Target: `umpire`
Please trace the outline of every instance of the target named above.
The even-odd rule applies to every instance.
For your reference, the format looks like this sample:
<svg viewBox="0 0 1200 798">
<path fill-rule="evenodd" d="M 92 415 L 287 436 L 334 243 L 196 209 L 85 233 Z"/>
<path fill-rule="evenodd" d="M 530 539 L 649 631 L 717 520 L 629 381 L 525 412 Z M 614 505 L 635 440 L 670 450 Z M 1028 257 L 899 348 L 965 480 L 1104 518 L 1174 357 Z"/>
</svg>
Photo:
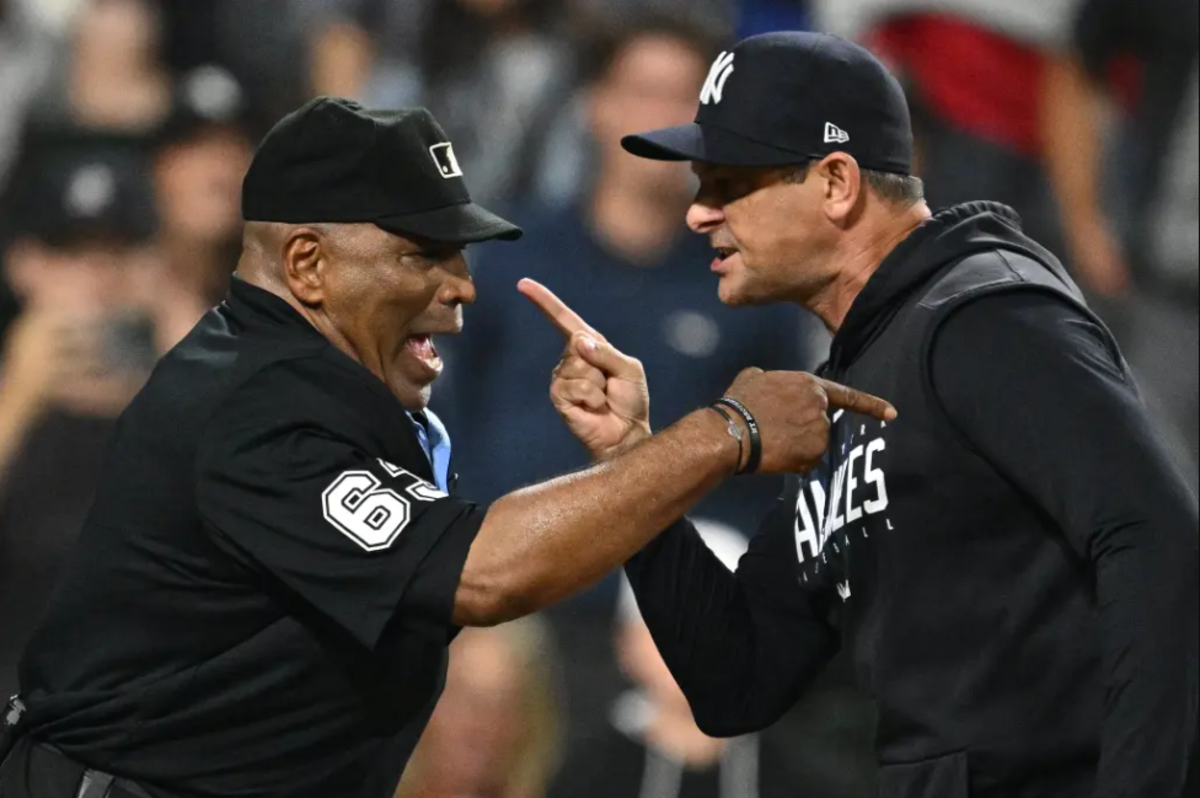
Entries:
<svg viewBox="0 0 1200 798">
<path fill-rule="evenodd" d="M 453 148 L 427 111 L 370 112 L 348 101 L 319 98 L 281 122 L 262 144 L 244 183 L 245 249 L 229 294 L 163 362 L 122 419 L 96 500 L 51 609 L 20 665 L 23 694 L 5 718 L 15 747 L 0 770 L 2 798 L 389 798 L 444 684 L 448 645 L 461 625 L 493 625 L 529 613 L 584 587 L 624 561 L 743 463 L 743 447 L 716 413 L 700 412 L 590 471 L 520 491 L 485 509 L 451 495 L 450 439 L 426 404 L 441 367 L 434 337 L 458 332 L 474 291 L 462 252 L 467 243 L 518 237 L 516 227 L 471 203 Z M 819 459 L 827 442 L 810 431 L 828 401 L 891 417 L 886 404 L 800 374 L 747 371 L 729 393 L 763 417 L 761 455 L 766 471 L 802 471 Z M 638 365 L 563 317 L 591 361 L 620 376 L 637 375 Z M 620 435 L 645 422 L 617 420 Z"/>
<path fill-rule="evenodd" d="M 1179 798 L 1197 723 L 1197 500 L 1173 464 L 1114 341 L 1055 258 L 1022 233 L 1017 215 L 1001 206 L 980 202 L 931 214 L 912 171 L 913 144 L 905 95 L 891 75 L 865 50 L 832 36 L 772 33 L 743 42 L 713 65 L 696 123 L 626 139 L 625 148 L 642 157 L 693 161 L 701 186 L 687 223 L 714 244 L 722 300 L 737 305 L 790 301 L 816 312 L 835 335 L 824 376 L 889 397 L 901 414 L 893 423 L 834 413 L 828 458 L 813 474 L 795 481 L 734 575 L 727 572 L 684 522 L 658 538 L 626 567 L 646 620 L 704 731 L 729 737 L 765 728 L 781 716 L 838 649 L 846 649 L 862 687 L 879 699 L 878 750 L 883 798 Z M 641 411 L 610 394 L 610 411 L 630 416 Z M 601 380 L 578 365 L 563 364 L 574 379 Z M 576 432 L 605 447 L 617 444 L 584 427 Z"/>
</svg>

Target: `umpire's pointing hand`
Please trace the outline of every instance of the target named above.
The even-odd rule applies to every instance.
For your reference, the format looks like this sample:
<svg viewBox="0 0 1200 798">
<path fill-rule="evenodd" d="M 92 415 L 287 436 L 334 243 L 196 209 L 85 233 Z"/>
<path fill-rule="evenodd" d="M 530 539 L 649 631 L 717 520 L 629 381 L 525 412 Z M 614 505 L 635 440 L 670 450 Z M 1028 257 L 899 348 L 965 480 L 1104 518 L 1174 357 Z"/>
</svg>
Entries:
<svg viewBox="0 0 1200 798">
<path fill-rule="evenodd" d="M 519 283 L 518 290 L 541 310 L 567 341 L 563 355 L 553 374 L 550 393 L 553 404 L 571 431 L 589 450 L 596 459 L 602 460 L 610 458 L 650 436 L 648 388 L 644 368 L 640 362 L 621 353 L 546 287 L 535 281 L 527 279 Z"/>
<path fill-rule="evenodd" d="M 889 421 L 897 417 L 896 410 L 884 400 L 806 373 L 781 371 L 765 372 L 755 367 L 743 371 L 727 392 L 726 396 L 737 400 L 751 412 L 760 427 L 762 442 L 762 460 L 758 472 L 763 473 L 807 473 L 819 465 L 829 446 L 831 429 L 830 410 L 836 408 Z M 743 447 L 743 466 L 749 455 L 749 447 Z"/>
</svg>

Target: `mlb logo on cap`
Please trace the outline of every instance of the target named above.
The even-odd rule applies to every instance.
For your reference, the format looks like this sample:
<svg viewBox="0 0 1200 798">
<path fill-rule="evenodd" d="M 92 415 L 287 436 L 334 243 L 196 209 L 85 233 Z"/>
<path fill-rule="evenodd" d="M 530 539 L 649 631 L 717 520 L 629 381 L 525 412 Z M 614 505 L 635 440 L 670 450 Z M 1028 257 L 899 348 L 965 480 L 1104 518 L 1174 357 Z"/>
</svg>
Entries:
<svg viewBox="0 0 1200 798">
<path fill-rule="evenodd" d="M 463 172 L 454 152 L 452 143 L 442 143 L 429 148 L 443 178 L 450 179 L 464 176 Z"/>
</svg>

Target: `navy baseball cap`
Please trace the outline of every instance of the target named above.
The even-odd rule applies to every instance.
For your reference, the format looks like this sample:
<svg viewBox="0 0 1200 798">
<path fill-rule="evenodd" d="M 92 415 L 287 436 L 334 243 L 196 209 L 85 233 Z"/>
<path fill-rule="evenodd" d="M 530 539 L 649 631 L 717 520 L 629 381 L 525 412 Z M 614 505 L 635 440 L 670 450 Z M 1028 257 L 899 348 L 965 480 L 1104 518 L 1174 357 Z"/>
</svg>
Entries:
<svg viewBox="0 0 1200 798">
<path fill-rule="evenodd" d="M 429 111 L 424 109 L 368 110 L 353 101 L 322 96 L 281 120 L 261 143 L 244 181 L 242 207 L 245 221 L 303 223 L 372 223 L 391 233 L 453 244 L 476 243 L 496 239 L 513 240 L 523 235 L 520 228 L 472 202 L 451 141 Z"/>
<path fill-rule="evenodd" d="M 653 160 L 688 161 L 735 166 L 779 166 L 819 160 L 836 151 L 853 155 L 862 168 L 907 175 L 912 173 L 914 145 L 910 112 L 905 94 L 897 79 L 865 48 L 833 35 L 801 32 L 776 32 L 748 38 L 718 57 L 705 84 L 696 120 L 691 124 L 626 137 L 622 143 L 627 152 Z"/>
</svg>

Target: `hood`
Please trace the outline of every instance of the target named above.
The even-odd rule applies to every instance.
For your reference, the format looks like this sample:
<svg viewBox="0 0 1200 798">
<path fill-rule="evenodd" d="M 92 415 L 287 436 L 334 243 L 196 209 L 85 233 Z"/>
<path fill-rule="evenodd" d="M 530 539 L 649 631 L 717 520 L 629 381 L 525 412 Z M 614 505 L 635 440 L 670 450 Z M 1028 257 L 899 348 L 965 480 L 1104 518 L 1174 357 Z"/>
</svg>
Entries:
<svg viewBox="0 0 1200 798">
<path fill-rule="evenodd" d="M 1020 216 L 1009 207 L 997 203 L 977 202 L 952 207 L 938 213 L 920 226 L 887 257 L 855 300 L 832 343 L 827 372 L 838 373 L 849 367 L 890 322 L 905 300 L 949 267 L 971 255 L 987 251 L 1004 250 L 1016 252 L 1042 264 L 1076 292 L 1068 275 L 1055 257 L 1022 232 Z"/>
</svg>

